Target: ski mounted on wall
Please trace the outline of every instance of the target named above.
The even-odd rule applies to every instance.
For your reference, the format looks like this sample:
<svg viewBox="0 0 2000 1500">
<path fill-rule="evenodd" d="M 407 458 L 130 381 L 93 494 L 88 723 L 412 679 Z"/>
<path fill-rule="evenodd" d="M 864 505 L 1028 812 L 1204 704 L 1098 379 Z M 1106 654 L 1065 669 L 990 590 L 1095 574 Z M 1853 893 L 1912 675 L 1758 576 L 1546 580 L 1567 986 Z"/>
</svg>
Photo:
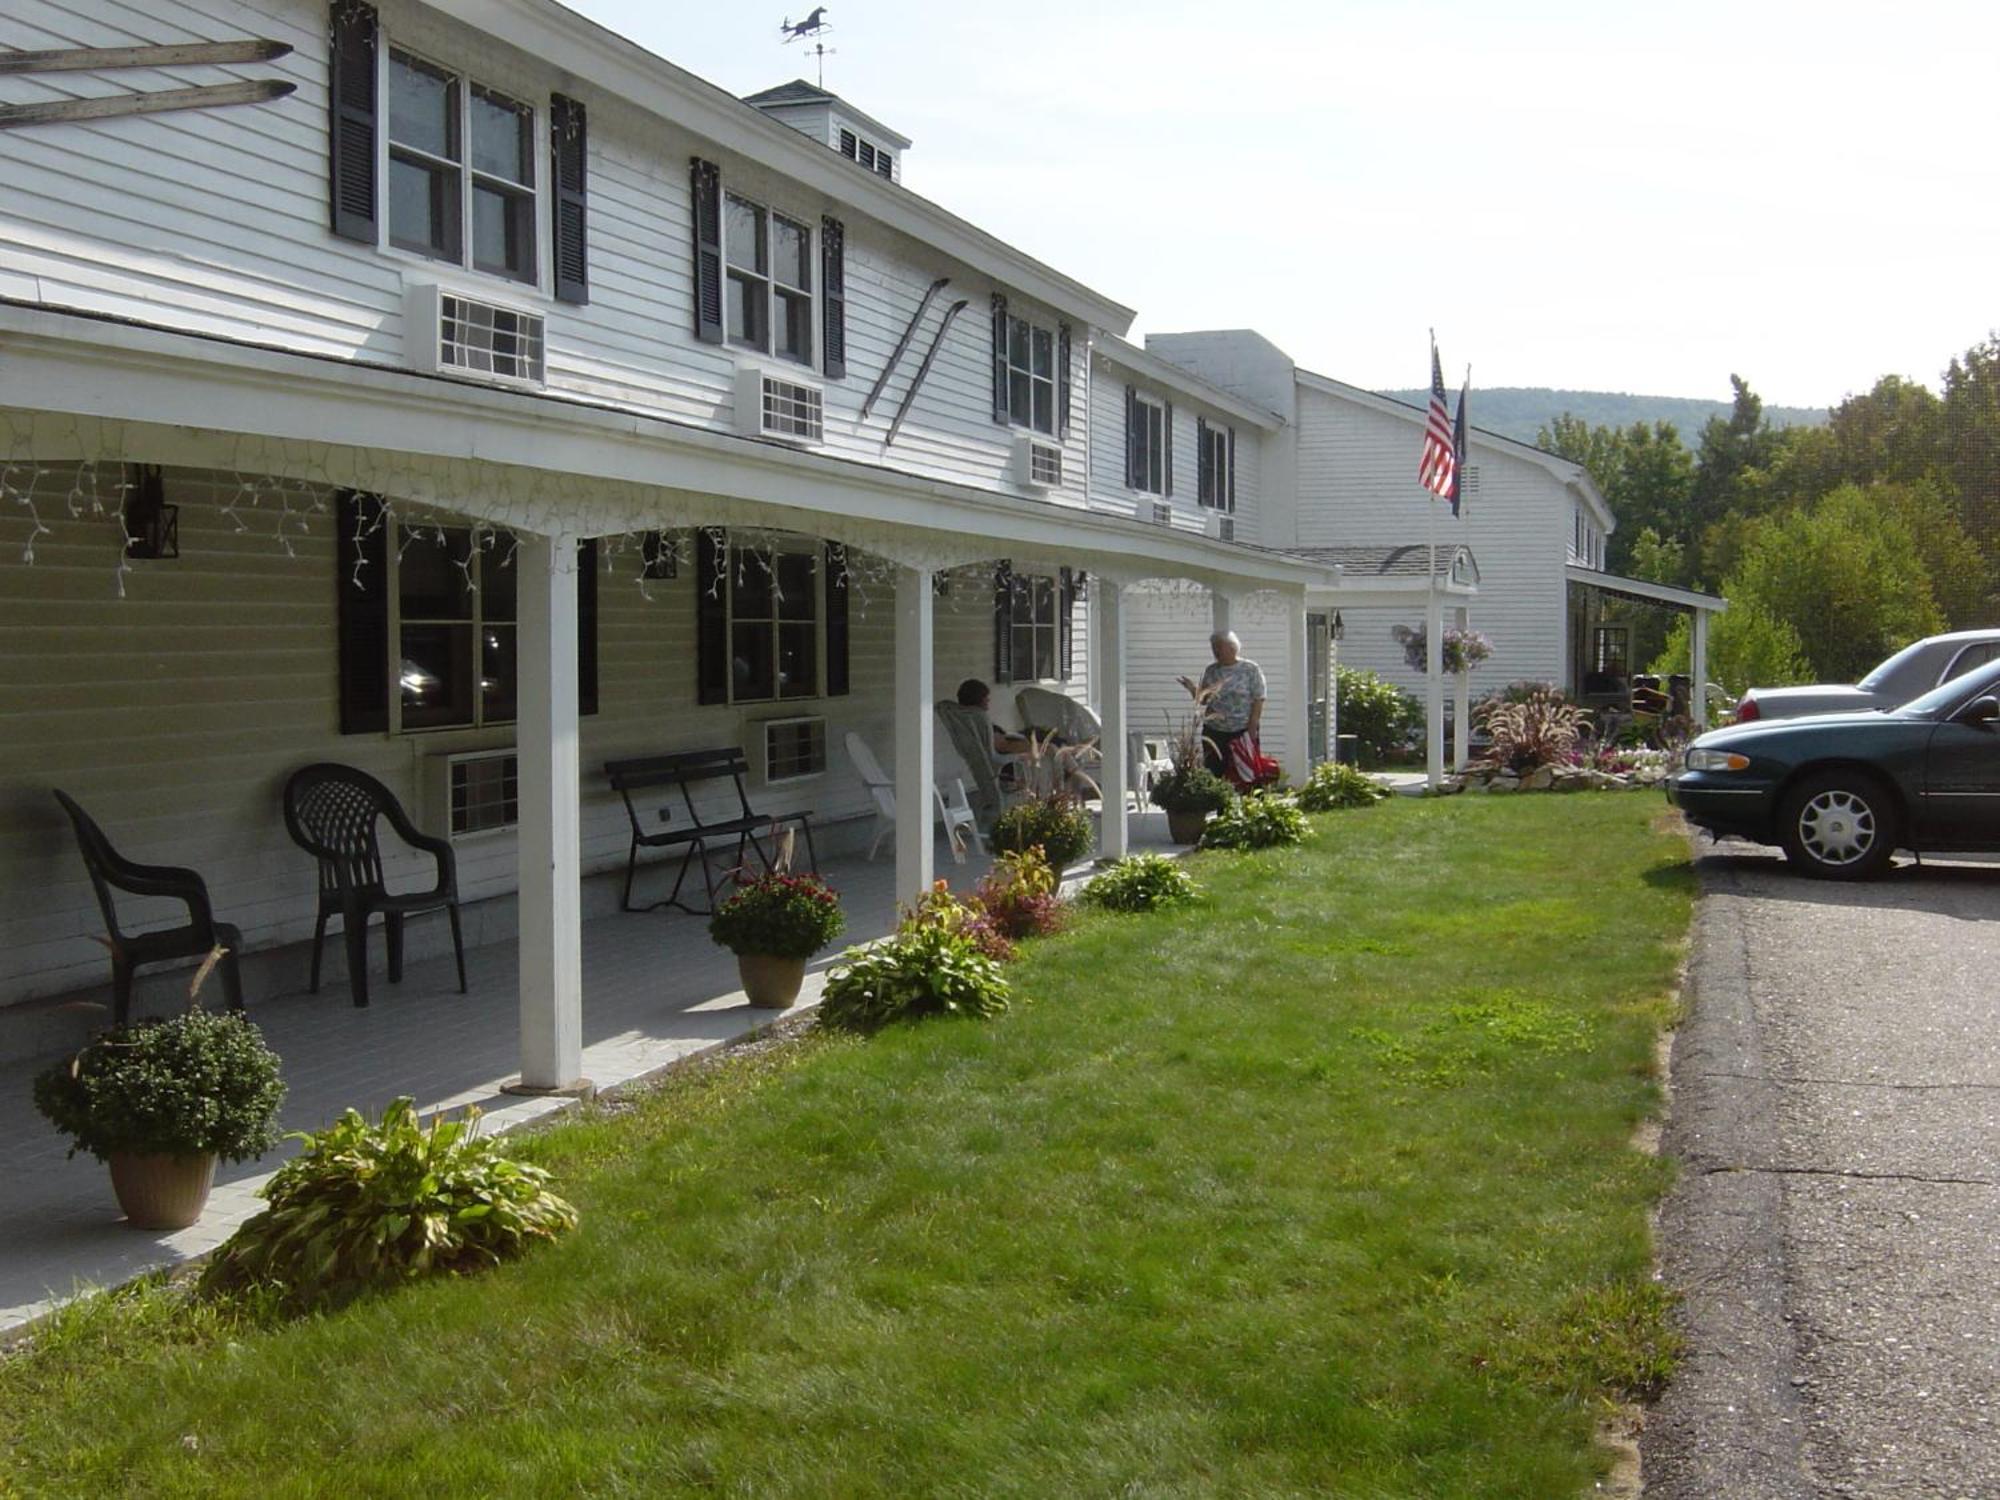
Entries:
<svg viewBox="0 0 2000 1500">
<path fill-rule="evenodd" d="M 0 129 L 267 102 L 293 94 L 296 84 L 279 80 L 255 80 L 99 97 L 79 98 L 0 106 Z M 107 48 L 70 48 L 0 53 L 0 75 L 71 71 L 110 71 L 127 68 L 157 68 L 266 62 L 285 56 L 293 50 L 289 43 L 251 39 L 227 42 L 147 45 Z"/>
</svg>

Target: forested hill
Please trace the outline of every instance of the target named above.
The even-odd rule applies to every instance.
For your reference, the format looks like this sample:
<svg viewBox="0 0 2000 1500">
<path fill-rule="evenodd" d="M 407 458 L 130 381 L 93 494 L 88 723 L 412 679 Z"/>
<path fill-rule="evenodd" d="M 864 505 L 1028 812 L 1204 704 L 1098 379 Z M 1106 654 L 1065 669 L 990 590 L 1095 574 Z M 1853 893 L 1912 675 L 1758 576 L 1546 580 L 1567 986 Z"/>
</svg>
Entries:
<svg viewBox="0 0 2000 1500">
<path fill-rule="evenodd" d="M 1470 419 L 1473 426 L 1533 444 L 1538 430 L 1566 411 L 1592 426 L 1628 427 L 1635 422 L 1671 421 L 1691 448 L 1709 416 L 1730 416 L 1730 401 L 1541 388 L 1474 388 L 1471 392 Z M 1766 405 L 1762 411 L 1773 427 L 1821 426 L 1829 419 L 1825 408 L 1794 408 Z M 1389 390 L 1380 394 L 1417 405 L 1428 404 L 1428 390 Z M 1455 389 L 1450 399 L 1456 405 Z"/>
</svg>

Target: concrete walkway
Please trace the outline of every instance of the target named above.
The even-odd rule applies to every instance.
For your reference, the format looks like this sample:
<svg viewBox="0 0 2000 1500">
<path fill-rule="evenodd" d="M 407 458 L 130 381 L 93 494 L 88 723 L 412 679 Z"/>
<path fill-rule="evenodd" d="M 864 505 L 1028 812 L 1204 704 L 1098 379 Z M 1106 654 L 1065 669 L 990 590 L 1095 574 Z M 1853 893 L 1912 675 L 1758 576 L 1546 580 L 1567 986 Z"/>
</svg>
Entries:
<svg viewBox="0 0 2000 1500">
<path fill-rule="evenodd" d="M 399 986 L 378 978 L 367 1010 L 349 1005 L 337 939 L 328 944 L 329 972 L 320 995 L 305 994 L 303 955 L 294 987 L 281 994 L 250 994 L 249 1011 L 282 1061 L 288 1092 L 281 1124 L 287 1131 L 319 1128 L 350 1106 L 371 1114 L 406 1093 L 425 1111 L 479 1105 L 491 1129 L 517 1128 L 568 1106 L 567 1102 L 506 1096 L 500 1087 L 518 1074 L 517 946 L 510 941 L 468 951 L 468 994 L 460 996 L 448 956 L 409 963 Z M 184 1232 L 160 1233 L 131 1229 L 121 1220 L 104 1167 L 89 1155 L 65 1158 L 66 1144 L 33 1108 L 30 1083 L 47 1061 L 0 1066 L 0 1337 L 82 1288 L 107 1285 L 208 1252 L 262 1205 L 255 1191 L 296 1147 L 290 1143 L 260 1161 L 222 1167 L 204 1219 Z M 584 1068 L 599 1089 L 633 1081 L 769 1023 L 780 1013 L 750 1008 L 739 988 L 733 956 L 709 941 L 704 920 L 677 913 L 617 914 L 584 923 Z M 849 925 L 840 947 L 885 935 L 894 921 L 893 861 L 827 861 L 823 873 L 842 895 Z M 940 845 L 937 872 L 964 891 L 984 873 L 988 862 L 975 854 L 957 866 Z M 1170 848 L 1163 815 L 1151 811 L 1131 819 L 1134 848 Z M 838 949 L 813 964 L 799 1005 L 814 1005 Z"/>
<path fill-rule="evenodd" d="M 1665 1145 L 1683 1169 L 1660 1225 L 1666 1277 L 1682 1292 L 1690 1350 L 1680 1377 L 1652 1415 L 1643 1444 L 1648 1494 L 1664 1500 L 2000 1495 L 2000 1093 L 2000 869 L 1966 863 L 1901 866 L 1882 883 L 1846 887 L 1793 877 L 1774 854 L 1727 842 L 1698 860 L 1704 891 L 1690 976 L 1692 1014 L 1674 1044 L 1674 1103 Z"/>
</svg>

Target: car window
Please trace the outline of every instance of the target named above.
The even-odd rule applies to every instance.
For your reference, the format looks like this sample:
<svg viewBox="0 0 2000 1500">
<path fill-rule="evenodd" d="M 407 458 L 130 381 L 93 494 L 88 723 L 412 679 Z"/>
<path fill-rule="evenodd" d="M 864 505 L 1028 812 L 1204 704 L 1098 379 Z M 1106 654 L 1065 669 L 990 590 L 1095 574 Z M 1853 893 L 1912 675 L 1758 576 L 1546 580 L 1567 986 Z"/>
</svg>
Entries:
<svg viewBox="0 0 2000 1500">
<path fill-rule="evenodd" d="M 1919 641 L 1894 654 L 1871 671 L 1859 684 L 1861 688 L 1872 691 L 1884 690 L 1906 668 L 1912 666 L 1927 654 L 1936 649 L 1929 641 Z"/>
<path fill-rule="evenodd" d="M 1967 646 L 1955 657 L 1940 678 L 1941 682 L 1948 681 L 1978 667 L 1992 662 L 2000 652 L 2000 643 L 1981 642 Z"/>
<path fill-rule="evenodd" d="M 2000 662 L 1989 662 L 1971 672 L 1943 683 L 1892 712 L 1896 717 L 1941 718 L 1978 696 L 2000 690 Z"/>
</svg>

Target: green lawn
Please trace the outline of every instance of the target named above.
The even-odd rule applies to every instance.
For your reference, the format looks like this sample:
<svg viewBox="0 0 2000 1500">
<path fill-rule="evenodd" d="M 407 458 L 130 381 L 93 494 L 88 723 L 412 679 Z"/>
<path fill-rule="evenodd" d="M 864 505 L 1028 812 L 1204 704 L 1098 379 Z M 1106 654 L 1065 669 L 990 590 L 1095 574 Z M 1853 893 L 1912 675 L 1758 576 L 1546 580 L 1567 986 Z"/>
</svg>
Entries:
<svg viewBox="0 0 2000 1500">
<path fill-rule="evenodd" d="M 31 1495 L 1145 1496 L 1563 1496 L 1583 1493 L 1602 1464 L 1591 1437 L 1606 1400 L 1644 1389 L 1669 1365 L 1662 1296 L 1649 1284 L 1646 1212 L 1666 1172 L 1627 1143 L 1656 1100 L 1651 1064 L 1693 898 L 1684 842 L 1662 828 L 1657 797 L 1585 795 L 1393 802 L 1318 819 L 1305 849 L 1196 859 L 1204 902 L 1174 916 L 1089 918 L 1013 967 L 1017 1006 L 1001 1020 L 900 1027 L 866 1040 L 815 1037 L 685 1077 L 628 1110 L 555 1129 L 526 1144 L 583 1211 L 571 1240 L 494 1275 L 402 1293 L 286 1327 L 187 1311 L 156 1291 L 73 1312 L 36 1350 L 0 1364 L 0 1481 Z"/>
</svg>

